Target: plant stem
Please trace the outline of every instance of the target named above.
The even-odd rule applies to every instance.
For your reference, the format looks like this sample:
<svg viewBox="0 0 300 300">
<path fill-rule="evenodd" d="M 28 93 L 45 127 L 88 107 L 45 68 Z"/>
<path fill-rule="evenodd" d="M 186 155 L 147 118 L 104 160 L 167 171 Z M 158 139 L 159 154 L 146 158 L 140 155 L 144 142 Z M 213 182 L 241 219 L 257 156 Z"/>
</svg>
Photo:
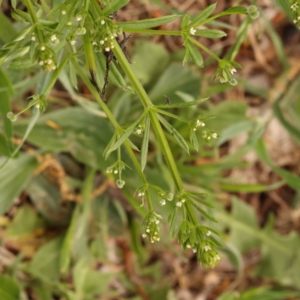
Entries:
<svg viewBox="0 0 300 300">
<path fill-rule="evenodd" d="M 33 7 L 32 5 L 32 1 L 28 0 L 25 0 L 26 5 L 28 9 L 28 11 L 32 19 L 33 23 L 35 27 L 35 30 L 37 34 L 38 39 L 40 44 L 44 43 L 43 35 L 42 34 L 39 28 L 39 23 Z"/>
<path fill-rule="evenodd" d="M 152 126 L 161 147 L 161 149 L 164 154 L 165 158 L 170 170 L 178 190 L 179 191 L 183 190 L 183 184 L 178 170 L 171 150 L 162 128 L 158 120 L 156 113 L 152 110 L 153 104 L 147 94 L 140 82 L 132 70 L 123 52 L 118 43 L 114 40 L 114 53 L 125 73 L 130 80 L 143 105 L 148 111 Z"/>
<path fill-rule="evenodd" d="M 107 117 L 115 128 L 116 130 L 120 130 L 121 128 L 120 126 L 114 117 L 105 103 L 104 103 L 99 94 L 93 85 L 85 74 L 80 66 L 74 58 L 71 58 L 70 60 L 77 72 L 91 92 L 102 109 L 105 113 Z M 125 141 L 124 144 L 128 153 L 131 158 L 134 165 L 143 183 L 143 184 L 147 184 L 147 181 L 144 174 L 143 173 L 139 163 L 128 141 Z M 150 195 L 149 191 L 146 191 L 146 197 L 149 210 L 153 210 L 153 207 L 150 199 Z"/>
<path fill-rule="evenodd" d="M 199 47 L 206 52 L 216 60 L 219 62 L 223 61 L 213 52 L 206 47 L 201 43 L 194 39 L 195 38 L 188 37 L 188 38 L 191 42 L 195 44 Z"/>
</svg>

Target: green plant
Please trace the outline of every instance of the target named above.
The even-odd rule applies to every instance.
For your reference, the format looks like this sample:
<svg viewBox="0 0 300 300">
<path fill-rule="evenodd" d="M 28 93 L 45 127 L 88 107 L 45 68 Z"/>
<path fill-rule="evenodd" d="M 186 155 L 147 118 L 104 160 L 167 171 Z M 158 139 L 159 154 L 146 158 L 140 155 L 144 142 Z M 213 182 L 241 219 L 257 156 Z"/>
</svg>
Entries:
<svg viewBox="0 0 300 300">
<path fill-rule="evenodd" d="M 160 223 L 162 218 L 153 207 L 153 193 L 162 206 L 175 199 L 172 211 L 168 219 L 173 237 L 177 236 L 179 242 L 185 250 L 191 248 L 204 267 L 213 267 L 218 263 L 219 257 L 216 247 L 222 247 L 213 228 L 199 224 L 195 211 L 215 223 L 215 218 L 203 208 L 213 206 L 204 199 L 205 195 L 185 188 L 166 134 L 173 137 L 180 147 L 189 153 L 189 143 L 175 127 L 170 123 L 170 119 L 183 123 L 189 132 L 190 144 L 198 151 L 198 138 L 195 132 L 200 131 L 203 138 L 208 143 L 219 136 L 216 132 L 208 128 L 206 122 L 209 118 L 199 115 L 191 120 L 177 115 L 174 110 L 202 104 L 206 99 L 187 101 L 176 103 L 172 98 L 170 103 L 161 105 L 153 103 L 129 63 L 119 41 L 119 36 L 123 33 L 155 34 L 175 36 L 181 36 L 184 42 L 185 52 L 183 63 L 187 63 L 190 57 L 199 68 L 205 66 L 199 48 L 217 61 L 218 67 L 215 76 L 222 83 L 238 84 L 233 75 L 241 66 L 234 61 L 243 37 L 253 19 L 259 17 L 256 6 L 244 7 L 232 7 L 221 13 L 211 16 L 217 4 L 210 5 L 193 18 L 189 15 L 183 15 L 180 25 L 181 31 L 153 30 L 149 29 L 171 21 L 180 16 L 174 15 L 149 20 L 115 23 L 110 15 L 127 4 L 129 0 L 104 2 L 102 8 L 96 0 L 68 1 L 52 7 L 45 1 L 38 3 L 26 0 L 23 1 L 29 13 L 17 9 L 15 2 L 12 16 L 24 25 L 13 41 L 3 45 L 0 60 L 3 65 L 18 70 L 40 70 L 46 73 L 43 86 L 39 86 L 35 95 L 31 96 L 29 104 L 16 114 L 10 111 L 10 96 L 12 89 L 8 78 L 2 73 L 2 85 L 5 102 L 2 109 L 2 114 L 14 122 L 18 116 L 33 107 L 32 118 L 27 127 L 22 143 L 15 149 L 11 142 L 12 126 L 4 117 L 5 145 L 2 152 L 11 158 L 16 155 L 42 113 L 46 110 L 49 93 L 59 78 L 66 72 L 73 87 L 78 88 L 77 75 L 83 81 L 97 101 L 115 131 L 103 152 L 105 159 L 111 158 L 111 154 L 116 153 L 112 163 L 105 168 L 108 177 L 117 176 L 116 185 L 122 189 L 126 184 L 125 169 L 135 167 L 140 182 L 136 186 L 136 194 L 142 202 L 146 201 L 148 212 L 144 217 L 142 237 L 149 237 L 151 242 L 159 240 Z M 117 85 L 137 95 L 143 108 L 135 113 L 133 122 L 126 126 L 121 126 L 104 99 L 108 76 L 98 65 L 104 62 L 106 69 L 110 68 Z M 217 38 L 227 36 L 224 31 L 212 29 L 195 29 L 202 25 L 207 24 L 217 18 L 232 14 L 247 14 L 238 34 L 240 39 L 222 60 L 194 37 Z M 155 135 L 155 143 L 163 155 L 175 187 L 172 192 L 148 181 L 144 173 L 147 162 L 151 129 Z M 87 179 L 87 190 L 83 189 L 83 198 L 88 199 L 87 191 L 91 191 L 91 187 L 97 167 L 92 166 L 92 170 Z M 131 140 L 133 136 L 144 136 L 139 150 Z M 69 268 L 70 256 L 63 257 L 61 265 L 64 272 Z M 3 205 L 2 213 L 9 207 L 10 201 Z M 140 163 L 134 152 L 140 150 Z M 112 58 L 116 59 L 124 74 L 120 70 Z M 124 158 L 123 145 L 127 152 L 127 158 Z M 68 234 L 63 243 L 68 246 Z M 129 80 L 132 87 L 128 87 L 125 77 Z M 126 162 L 129 156 L 131 161 L 130 166 Z M 72 219 L 78 214 L 75 209 Z M 3 164 L 9 163 L 7 159 Z M 25 158 L 24 163 L 29 163 Z"/>
</svg>

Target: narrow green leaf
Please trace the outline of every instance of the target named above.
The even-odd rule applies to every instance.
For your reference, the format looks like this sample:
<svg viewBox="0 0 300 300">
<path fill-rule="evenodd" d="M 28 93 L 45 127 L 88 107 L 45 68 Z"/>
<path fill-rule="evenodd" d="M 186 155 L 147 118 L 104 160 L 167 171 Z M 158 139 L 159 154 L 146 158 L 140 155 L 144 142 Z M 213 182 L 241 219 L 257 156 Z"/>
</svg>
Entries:
<svg viewBox="0 0 300 300">
<path fill-rule="evenodd" d="M 131 1 L 129 0 L 111 0 L 108 5 L 107 4 L 103 10 L 103 12 L 105 15 L 109 15 L 118 10 L 129 3 Z"/>
<path fill-rule="evenodd" d="M 108 157 L 108 150 L 115 142 L 117 138 L 117 133 L 115 132 L 109 142 L 104 150 L 103 154 L 105 158 L 105 161 Z"/>
<path fill-rule="evenodd" d="M 258 192 L 269 191 L 281 187 L 285 183 L 282 181 L 269 185 L 251 184 L 239 184 L 231 183 L 221 184 L 220 186 L 222 190 L 233 192 L 251 192 L 253 193 Z M 300 185 L 300 181 L 298 181 L 298 188 Z"/>
<path fill-rule="evenodd" d="M 117 25 L 124 29 L 145 29 L 157 27 L 163 24 L 169 23 L 170 22 L 178 18 L 178 15 L 174 15 L 176 14 L 172 15 L 157 18 L 141 20 L 137 21 L 121 22 Z"/>
<path fill-rule="evenodd" d="M 202 200 L 201 198 L 193 195 L 190 195 L 190 197 L 201 204 L 202 204 L 208 207 L 213 208 L 215 207 L 210 203 L 207 201 Z"/>
<path fill-rule="evenodd" d="M 14 9 L 16 9 L 17 1 L 18 0 L 11 0 L 11 4 Z"/>
<path fill-rule="evenodd" d="M 189 14 L 185 14 L 181 21 L 180 26 L 180 27 L 182 30 L 186 28 L 190 21 L 191 17 Z"/>
<path fill-rule="evenodd" d="M 159 120 L 170 134 L 171 134 L 178 144 L 188 153 L 189 153 L 189 149 L 188 145 L 185 140 L 177 130 L 161 116 L 159 115 L 157 115 Z"/>
<path fill-rule="evenodd" d="M 227 9 L 223 12 L 220 14 L 247 14 L 248 12 L 247 13 L 247 8 L 242 6 L 233 6 L 235 7 L 231 7 Z"/>
<path fill-rule="evenodd" d="M 19 299 L 20 295 L 20 291 L 19 287 L 13 278 L 0 275 L 0 299 L 7 300 L 12 300 Z M 0 4 L 1 6 L 1 2 Z"/>
<path fill-rule="evenodd" d="M 198 142 L 197 136 L 196 135 L 194 131 L 192 130 L 191 129 L 190 138 L 191 143 L 197 152 L 198 152 L 199 147 Z"/>
<path fill-rule="evenodd" d="M 140 149 L 129 139 L 128 138 L 128 143 L 129 143 L 131 148 L 136 151 L 139 152 L 140 152 Z"/>
<path fill-rule="evenodd" d="M 227 35 L 224 31 L 213 29 L 203 29 L 201 30 L 196 30 L 195 34 L 196 36 L 200 36 L 202 37 L 214 39 L 215 38 L 221 38 L 227 36 Z"/>
<path fill-rule="evenodd" d="M 183 61 L 183 65 L 185 65 L 185 63 L 187 63 L 189 59 L 190 55 L 190 53 L 188 47 L 185 47 L 185 53 Z"/>
<path fill-rule="evenodd" d="M 200 104 L 208 100 L 210 98 L 201 98 L 203 99 L 199 99 L 187 102 L 172 104 L 168 104 L 155 106 L 158 108 L 170 108 L 168 109 L 179 108 L 188 107 Z"/>
<path fill-rule="evenodd" d="M 105 158 L 107 158 L 111 152 L 115 151 L 117 149 L 122 145 L 124 141 L 128 139 L 128 138 L 132 133 L 134 130 L 136 126 L 136 124 L 132 124 L 119 139 L 108 148 L 106 153 L 105 154 Z"/>
<path fill-rule="evenodd" d="M 72 85 L 75 89 L 78 89 L 78 85 L 76 71 L 71 62 L 68 63 L 69 69 L 69 75 L 70 81 Z"/>
<path fill-rule="evenodd" d="M 275 116 L 276 116 L 283 126 L 291 135 L 297 142 L 299 145 L 300 143 L 300 130 L 299 130 L 288 122 L 285 118 L 279 105 L 279 103 L 277 100 L 273 105 L 273 109 Z"/>
<path fill-rule="evenodd" d="M 216 223 L 218 223 L 218 221 L 211 215 L 202 209 L 197 205 L 193 202 L 191 201 L 190 203 L 205 217 L 210 220 Z"/>
<path fill-rule="evenodd" d="M 278 167 L 273 167 L 274 171 L 280 175 L 286 182 L 288 185 L 297 191 L 300 191 L 300 177 L 290 172 Z"/>
<path fill-rule="evenodd" d="M 203 58 L 201 54 L 199 49 L 192 43 L 188 40 L 186 41 L 185 42 L 185 47 L 188 47 L 189 51 L 190 54 L 194 62 L 199 68 L 203 68 L 204 66 Z"/>
<path fill-rule="evenodd" d="M 149 141 L 150 129 L 150 121 L 149 117 L 146 117 L 145 124 L 144 135 L 141 150 L 141 167 L 142 171 L 143 171 L 146 165 L 148 152 Z"/>
<path fill-rule="evenodd" d="M 196 16 L 195 17 L 189 25 L 189 29 L 190 28 L 206 19 L 212 14 L 216 7 L 216 3 L 213 4 L 207 7 Z"/>
</svg>

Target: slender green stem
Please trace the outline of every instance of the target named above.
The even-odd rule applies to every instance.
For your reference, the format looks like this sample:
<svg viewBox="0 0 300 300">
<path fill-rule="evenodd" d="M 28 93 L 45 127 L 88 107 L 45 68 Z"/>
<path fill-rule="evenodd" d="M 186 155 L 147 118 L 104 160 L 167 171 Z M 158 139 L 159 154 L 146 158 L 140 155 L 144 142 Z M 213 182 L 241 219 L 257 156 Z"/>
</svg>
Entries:
<svg viewBox="0 0 300 300">
<path fill-rule="evenodd" d="M 199 47 L 206 52 L 216 60 L 219 62 L 223 61 L 217 56 L 217 55 L 202 44 L 193 38 L 192 37 L 188 37 L 188 38 L 191 42 L 195 44 Z"/>
<path fill-rule="evenodd" d="M 149 109 L 149 116 L 154 131 L 156 135 L 172 175 L 178 190 L 181 191 L 183 188 L 183 184 L 178 170 L 171 150 L 162 128 L 158 120 L 156 113 L 150 109 L 154 106 L 153 105 L 146 92 L 134 73 L 131 68 L 123 52 L 118 43 L 114 40 L 114 53 L 124 71 L 129 78 L 144 107 Z"/>
<path fill-rule="evenodd" d="M 176 31 L 160 30 L 142 29 L 128 28 L 124 28 L 123 31 L 127 33 L 136 33 L 143 34 L 160 35 L 177 36 L 181 36 L 182 34 L 182 32 L 180 31 Z"/>
<path fill-rule="evenodd" d="M 40 30 L 39 27 L 39 23 L 32 4 L 32 1 L 29 0 L 25 0 L 26 5 L 28 9 L 28 11 L 30 15 L 35 26 L 35 30 L 37 34 L 38 39 L 40 44 L 44 43 L 43 35 Z"/>
<path fill-rule="evenodd" d="M 84 82 L 104 112 L 116 130 L 120 130 L 122 128 L 121 127 L 116 120 L 105 103 L 103 101 L 97 91 L 84 72 L 80 66 L 74 58 L 71 58 L 70 60 L 77 72 Z M 139 163 L 128 141 L 125 141 L 124 144 L 129 155 L 143 183 L 143 184 L 147 184 L 147 181 L 144 174 L 143 173 Z M 153 210 L 152 204 L 150 199 L 150 195 L 148 191 L 146 191 L 147 205 L 148 203 L 149 210 Z"/>
</svg>

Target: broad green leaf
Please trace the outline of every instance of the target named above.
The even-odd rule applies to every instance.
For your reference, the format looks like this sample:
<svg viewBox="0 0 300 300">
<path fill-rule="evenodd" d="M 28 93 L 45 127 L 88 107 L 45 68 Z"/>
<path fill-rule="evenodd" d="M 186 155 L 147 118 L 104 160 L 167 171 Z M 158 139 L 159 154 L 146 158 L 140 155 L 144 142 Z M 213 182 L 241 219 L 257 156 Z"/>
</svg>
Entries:
<svg viewBox="0 0 300 300">
<path fill-rule="evenodd" d="M 9 79 L 2 69 L 0 69 L 0 112 L 2 116 L 5 136 L 6 136 L 5 143 L 2 147 L 5 147 L 7 152 L 10 154 L 13 150 L 13 145 L 11 141 L 11 140 L 13 133 L 12 124 L 11 120 L 7 118 L 7 113 L 11 111 L 11 109 L 10 98 L 13 92 L 13 87 Z"/>
<path fill-rule="evenodd" d="M 14 37 L 15 38 L 18 33 L 16 29 L 14 27 L 11 21 L 1 12 L 0 15 L 0 25 L 1 23 L 0 30 L 0 39 L 3 43 L 7 43 L 11 41 Z"/>
<path fill-rule="evenodd" d="M 162 116 L 158 115 L 158 118 L 161 123 L 162 123 L 165 128 L 173 137 L 179 145 L 180 146 L 188 153 L 189 153 L 189 149 L 188 145 L 185 140 L 179 132 L 167 121 Z"/>
<path fill-rule="evenodd" d="M 20 295 L 20 291 L 19 287 L 15 281 L 12 278 L 1 275 L 0 276 L 0 299 L 7 300 L 14 300 L 19 299 Z"/>
<path fill-rule="evenodd" d="M 192 72 L 188 68 L 184 68 L 179 64 L 173 63 L 168 66 L 160 76 L 157 76 L 158 79 L 152 89 L 150 90 L 149 95 L 150 99 L 156 104 L 165 103 L 165 98 L 164 100 L 163 95 L 167 95 L 170 99 L 172 104 L 174 104 L 183 101 L 176 93 L 179 91 L 190 94 L 194 98 L 198 97 L 199 93 L 199 77 Z"/>
<path fill-rule="evenodd" d="M 129 0 L 112 0 L 107 4 L 103 10 L 103 13 L 106 15 L 108 15 L 118 10 L 129 3 L 131 1 Z"/>
<path fill-rule="evenodd" d="M 178 18 L 178 15 L 171 15 L 167 16 L 150 19 L 146 19 L 137 21 L 119 22 L 118 25 L 119 26 L 124 29 L 144 29 L 157 27 L 163 24 L 169 23 L 170 22 Z"/>
<path fill-rule="evenodd" d="M 72 107 L 61 110 L 57 110 L 53 112 L 42 115 L 34 127 L 28 138 L 30 142 L 45 151 L 58 152 L 70 152 L 75 159 L 89 166 L 101 169 L 106 169 L 108 163 L 113 162 L 113 158 L 107 163 L 103 158 L 103 153 L 105 148 L 113 134 L 113 132 L 107 119 L 100 118 L 87 112 L 83 109 L 78 107 Z M 14 129 L 17 134 L 22 136 L 28 123 L 28 120 L 21 120 L 16 123 Z M 105 128 L 105 130 L 99 130 L 99 128 Z"/>
<path fill-rule="evenodd" d="M 158 78 L 164 71 L 168 64 L 170 57 L 168 53 L 164 47 L 160 45 L 149 42 L 143 41 L 137 41 L 133 50 L 132 60 L 136 63 L 132 64 L 132 68 L 136 75 L 144 85 L 152 82 Z"/>
<path fill-rule="evenodd" d="M 145 167 L 147 162 L 148 150 L 149 144 L 150 126 L 150 118 L 148 117 L 146 117 L 145 124 L 143 140 L 141 150 L 141 167 L 142 171 L 143 171 Z"/>
<path fill-rule="evenodd" d="M 16 237 L 24 237 L 24 236 L 32 234 L 38 230 L 40 230 L 45 227 L 46 227 L 46 223 L 44 219 L 40 216 L 38 215 L 37 211 L 32 208 L 28 205 L 25 205 L 21 206 L 8 228 L 7 232 L 9 236 Z"/>
<path fill-rule="evenodd" d="M 213 29 L 203 29 L 201 30 L 196 30 L 195 35 L 196 36 L 200 36 L 202 37 L 214 39 L 215 38 L 221 38 L 227 36 L 227 35 L 224 31 Z"/>
<path fill-rule="evenodd" d="M 70 214 L 71 208 L 73 207 L 72 203 L 68 202 L 61 203 L 61 195 L 59 190 L 55 184 L 48 177 L 42 173 L 32 178 L 26 189 L 26 191 L 34 205 L 36 209 L 49 223 L 58 227 L 64 227 L 69 224 Z"/>
<path fill-rule="evenodd" d="M 60 274 L 59 264 L 59 260 L 62 244 L 62 238 L 58 237 L 45 244 L 41 247 L 39 249 L 35 254 L 28 267 L 28 270 L 34 274 L 39 275 L 48 279 L 55 282 L 59 280 Z"/>
<path fill-rule="evenodd" d="M 192 59 L 196 65 L 200 68 L 203 68 L 204 66 L 203 62 L 203 58 L 201 54 L 199 49 L 191 42 L 188 40 L 186 40 L 185 43 L 185 48 L 186 46 L 189 50 L 189 53 L 192 58 Z"/>
<path fill-rule="evenodd" d="M 23 154 L 16 159 L 12 159 L 1 169 L 0 176 L 0 193 L 1 197 L 0 206 L 0 215 L 4 214 L 11 205 L 15 199 L 27 185 L 30 179 L 30 177 L 36 168 L 38 164 L 35 158 L 27 154 Z M 4 158 L 0 159 L 0 164 L 2 165 Z"/>
<path fill-rule="evenodd" d="M 219 146 L 223 144 L 225 142 L 239 135 L 244 132 L 250 131 L 253 127 L 255 124 L 250 120 L 245 120 L 247 121 L 234 122 L 233 124 L 226 128 L 221 132 L 221 136 L 217 143 Z"/>
<path fill-rule="evenodd" d="M 197 27 L 197 24 L 202 22 L 202 21 L 206 19 L 212 14 L 216 7 L 216 3 L 214 3 L 207 7 L 203 10 L 197 15 L 195 17 L 189 25 L 189 29 L 190 28 L 194 26 Z"/>
</svg>

